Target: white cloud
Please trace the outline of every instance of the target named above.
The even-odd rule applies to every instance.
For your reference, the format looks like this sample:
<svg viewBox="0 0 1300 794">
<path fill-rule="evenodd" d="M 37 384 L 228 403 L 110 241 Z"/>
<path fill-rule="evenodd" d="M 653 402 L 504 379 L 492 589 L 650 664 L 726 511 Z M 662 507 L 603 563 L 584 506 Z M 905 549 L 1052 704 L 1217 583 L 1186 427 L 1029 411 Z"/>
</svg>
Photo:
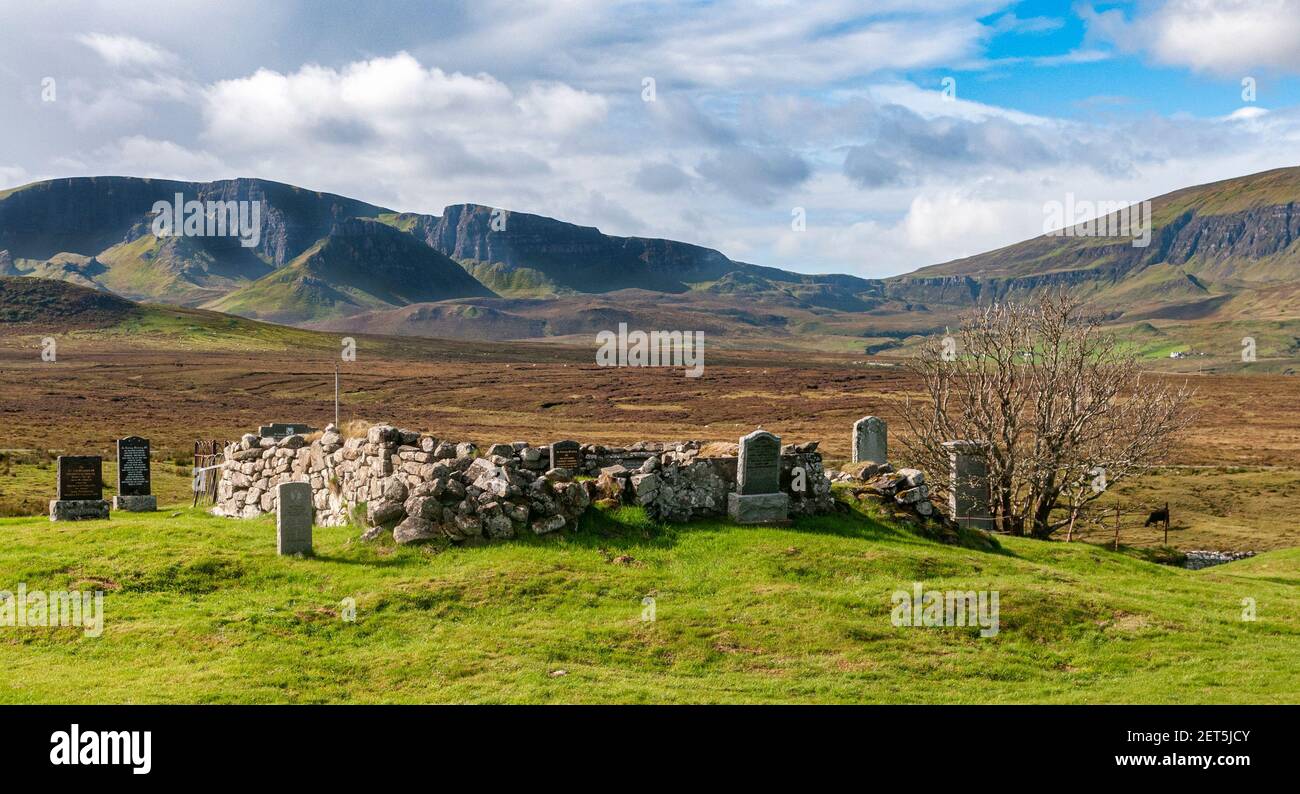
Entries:
<svg viewBox="0 0 1300 794">
<path fill-rule="evenodd" d="M 1300 0 L 1170 0 L 1130 21 L 1117 9 L 1099 13 L 1087 6 L 1079 9 L 1094 35 L 1109 40 L 1130 51 L 1147 51 L 1159 62 L 1227 76 L 1241 76 L 1256 68 L 1276 69 L 1289 72 L 1300 72 Z"/>
<path fill-rule="evenodd" d="M 206 91 L 204 104 L 205 136 L 216 147 L 233 150 L 253 150 L 284 146 L 312 145 L 368 148 L 423 144 L 450 145 L 453 140 L 466 149 L 492 150 L 517 148 L 519 144 L 540 142 L 545 136 L 560 137 L 603 120 L 607 107 L 604 98 L 558 83 L 536 83 L 518 95 L 510 87 L 488 74 L 447 73 L 437 67 L 425 68 L 411 54 L 404 53 L 352 63 L 339 70 L 310 64 L 288 75 L 264 68 L 248 77 L 218 81 Z"/>
<path fill-rule="evenodd" d="M 94 51 L 106 62 L 115 67 L 131 66 L 160 67 L 175 63 L 177 59 L 174 54 L 159 46 L 129 35 L 117 35 L 101 33 L 85 33 L 76 35 L 75 40 Z"/>
<path fill-rule="evenodd" d="M 562 135 L 603 121 L 608 109 L 608 103 L 603 97 L 574 89 L 564 83 L 535 83 L 516 103 L 524 118 L 532 121 L 551 133 Z"/>
<path fill-rule="evenodd" d="M 27 170 L 20 166 L 8 166 L 0 165 L 0 190 L 2 190 L 22 185 L 31 182 Z"/>
<path fill-rule="evenodd" d="M 229 170 L 217 156 L 204 151 L 194 151 L 170 141 L 153 139 L 142 135 L 134 135 L 121 138 L 97 150 L 92 158 L 98 173 L 106 175 L 124 175 L 188 181 L 208 181 L 239 176 Z"/>
</svg>

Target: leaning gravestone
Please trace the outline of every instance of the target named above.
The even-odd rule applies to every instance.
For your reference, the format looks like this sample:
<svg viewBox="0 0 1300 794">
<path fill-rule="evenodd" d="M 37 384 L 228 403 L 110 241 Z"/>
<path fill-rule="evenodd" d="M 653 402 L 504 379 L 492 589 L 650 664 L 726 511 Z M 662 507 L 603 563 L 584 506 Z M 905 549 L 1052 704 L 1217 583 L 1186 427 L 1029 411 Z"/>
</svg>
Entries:
<svg viewBox="0 0 1300 794">
<path fill-rule="evenodd" d="M 59 456 L 57 460 L 57 499 L 50 502 L 49 513 L 50 521 L 109 518 L 109 503 L 102 498 L 102 458 L 98 456 Z"/>
<path fill-rule="evenodd" d="M 289 482 L 276 485 L 277 517 L 277 551 L 279 555 L 312 554 L 312 543 L 313 505 L 311 484 L 304 482 Z"/>
<path fill-rule="evenodd" d="M 737 465 L 737 488 L 735 492 L 728 494 L 728 516 L 737 523 L 746 524 L 768 523 L 785 521 L 788 516 L 789 496 L 780 490 L 780 458 L 781 444 L 778 436 L 760 429 L 740 438 Z"/>
<path fill-rule="evenodd" d="M 563 440 L 550 445 L 550 468 L 554 469 L 558 468 L 567 470 L 573 474 L 577 474 L 581 468 L 581 448 L 577 441 Z"/>
<path fill-rule="evenodd" d="M 132 512 L 153 511 L 157 510 L 157 499 L 151 492 L 150 453 L 150 442 L 146 439 L 136 436 L 117 440 L 117 493 L 114 497 L 112 509 Z"/>
<path fill-rule="evenodd" d="M 951 485 L 949 499 L 950 516 L 960 527 L 986 530 L 992 530 L 994 526 L 989 506 L 989 495 L 988 470 L 985 455 L 989 445 L 982 442 L 960 440 L 941 444 L 949 452 Z"/>
<path fill-rule="evenodd" d="M 853 426 L 852 463 L 867 462 L 882 464 L 887 462 L 887 426 L 883 420 L 875 416 L 867 416 L 857 421 Z"/>
</svg>

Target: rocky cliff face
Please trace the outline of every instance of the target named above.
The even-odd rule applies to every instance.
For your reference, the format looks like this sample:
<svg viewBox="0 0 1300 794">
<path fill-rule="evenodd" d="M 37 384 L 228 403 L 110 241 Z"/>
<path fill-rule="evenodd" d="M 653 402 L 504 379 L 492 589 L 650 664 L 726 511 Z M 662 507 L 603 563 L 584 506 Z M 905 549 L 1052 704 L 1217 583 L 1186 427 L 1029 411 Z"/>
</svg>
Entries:
<svg viewBox="0 0 1300 794">
<path fill-rule="evenodd" d="M 512 268 L 527 268 L 544 274 L 556 287 L 582 292 L 608 292 L 629 287 L 669 292 L 685 292 L 688 282 L 713 280 L 742 267 L 714 250 L 671 240 L 606 236 L 594 227 L 584 227 L 526 213 L 508 212 L 498 215 L 498 229 L 493 229 L 493 208 L 468 204 L 448 206 L 441 217 L 423 216 L 415 231 L 433 248 L 458 261 L 500 263 Z"/>
<path fill-rule="evenodd" d="M 63 251 L 91 256 L 149 233 L 155 201 L 173 202 L 178 192 L 187 201 L 261 201 L 262 233 L 254 252 L 276 267 L 285 264 L 325 235 L 336 221 L 352 217 L 374 217 L 384 209 L 336 195 L 305 190 L 287 184 L 244 178 L 206 183 L 115 177 L 87 177 L 51 180 L 21 188 L 0 201 L 0 249 L 8 249 L 14 258 L 45 260 Z"/>
<path fill-rule="evenodd" d="M 1152 232 L 1149 246 L 1134 248 L 1131 238 L 1043 236 L 980 255 L 933 266 L 887 281 L 886 293 L 893 298 L 936 305 L 958 305 L 1024 296 L 1038 290 L 1057 286 L 1079 291 L 1118 314 L 1149 310 L 1162 303 L 1166 310 L 1188 317 L 1214 311 L 1239 295 L 1257 305 L 1268 305 L 1267 292 L 1274 286 L 1300 282 L 1300 168 L 1291 168 L 1183 190 L 1151 200 Z"/>
</svg>

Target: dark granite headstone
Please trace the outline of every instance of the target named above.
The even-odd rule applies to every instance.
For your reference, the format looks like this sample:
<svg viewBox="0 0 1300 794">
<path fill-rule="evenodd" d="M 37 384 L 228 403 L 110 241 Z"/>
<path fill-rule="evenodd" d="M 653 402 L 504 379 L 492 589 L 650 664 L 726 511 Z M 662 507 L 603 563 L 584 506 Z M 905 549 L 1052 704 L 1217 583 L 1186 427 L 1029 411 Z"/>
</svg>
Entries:
<svg viewBox="0 0 1300 794">
<path fill-rule="evenodd" d="M 101 456 L 59 456 L 57 460 L 57 498 L 49 503 L 51 521 L 109 518 L 109 503 L 103 499 L 102 460 Z"/>
<path fill-rule="evenodd" d="M 98 456 L 59 456 L 57 460 L 58 479 L 57 500 L 64 501 L 102 500 L 102 458 Z"/>
<path fill-rule="evenodd" d="M 151 494 L 150 454 L 150 442 L 146 439 L 136 436 L 117 440 L 118 469 L 117 476 L 117 494 L 124 496 L 146 496 Z"/>
<path fill-rule="evenodd" d="M 550 467 L 565 469 L 577 474 L 581 467 L 581 447 L 579 443 L 571 440 L 554 442 L 550 447 Z"/>
</svg>

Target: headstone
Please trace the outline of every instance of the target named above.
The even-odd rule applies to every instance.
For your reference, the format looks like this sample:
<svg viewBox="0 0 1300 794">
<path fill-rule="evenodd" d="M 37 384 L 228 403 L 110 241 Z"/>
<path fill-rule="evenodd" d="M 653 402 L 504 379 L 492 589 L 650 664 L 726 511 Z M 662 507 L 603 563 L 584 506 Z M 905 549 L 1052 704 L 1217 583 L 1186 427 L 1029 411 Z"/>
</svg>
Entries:
<svg viewBox="0 0 1300 794">
<path fill-rule="evenodd" d="M 950 517 L 961 527 L 985 530 L 992 530 L 994 526 L 989 507 L 988 474 L 986 456 L 988 444 L 984 442 L 962 440 L 946 442 L 942 445 L 949 452 L 951 485 L 949 497 Z"/>
<path fill-rule="evenodd" d="M 789 496 L 780 490 L 780 460 L 781 444 L 778 436 L 760 429 L 740 438 L 737 462 L 737 487 L 735 492 L 728 494 L 728 516 L 737 523 L 747 524 L 781 522 L 788 518 Z"/>
<path fill-rule="evenodd" d="M 260 426 L 258 432 L 259 437 L 269 437 L 277 439 L 282 439 L 292 435 L 305 435 L 314 431 L 314 428 L 306 424 L 296 423 L 273 423 Z"/>
<path fill-rule="evenodd" d="M 288 482 L 276 485 L 277 517 L 277 551 L 279 555 L 312 554 L 312 535 L 313 513 L 312 489 L 310 484 L 305 482 Z"/>
<path fill-rule="evenodd" d="M 59 456 L 57 460 L 57 499 L 51 501 L 49 507 L 50 520 L 108 519 L 109 515 L 109 503 L 102 498 L 102 458 L 98 456 Z"/>
<path fill-rule="evenodd" d="M 147 439 L 135 436 L 117 440 L 117 492 L 113 500 L 113 509 L 132 512 L 153 511 L 157 509 L 156 497 L 151 494 L 150 443 Z"/>
<path fill-rule="evenodd" d="M 581 470 L 581 447 L 576 441 L 564 440 L 552 443 L 550 449 L 550 469 L 558 468 L 565 469 L 575 474 Z"/>
<path fill-rule="evenodd" d="M 854 423 L 853 430 L 852 463 L 869 462 L 880 464 L 888 462 L 887 453 L 887 426 L 883 419 L 875 416 L 866 416 Z"/>
</svg>

